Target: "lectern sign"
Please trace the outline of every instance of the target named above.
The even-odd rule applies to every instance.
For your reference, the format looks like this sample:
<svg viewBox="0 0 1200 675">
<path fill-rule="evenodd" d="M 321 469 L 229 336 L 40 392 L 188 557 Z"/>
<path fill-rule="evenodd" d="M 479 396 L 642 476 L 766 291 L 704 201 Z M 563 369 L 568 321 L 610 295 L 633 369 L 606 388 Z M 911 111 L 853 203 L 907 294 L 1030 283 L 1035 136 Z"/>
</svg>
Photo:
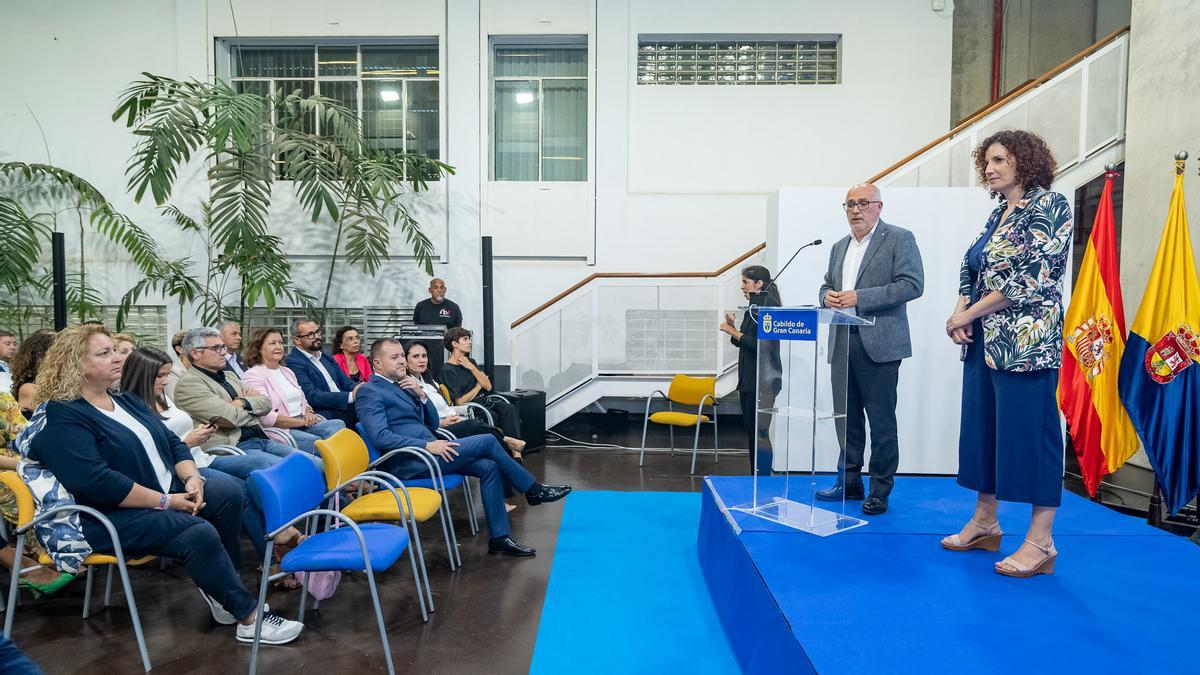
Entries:
<svg viewBox="0 0 1200 675">
<path fill-rule="evenodd" d="M 759 308 L 757 338 L 771 340 L 784 340 L 815 341 L 818 333 L 818 312 L 814 309 L 777 309 Z"/>
</svg>

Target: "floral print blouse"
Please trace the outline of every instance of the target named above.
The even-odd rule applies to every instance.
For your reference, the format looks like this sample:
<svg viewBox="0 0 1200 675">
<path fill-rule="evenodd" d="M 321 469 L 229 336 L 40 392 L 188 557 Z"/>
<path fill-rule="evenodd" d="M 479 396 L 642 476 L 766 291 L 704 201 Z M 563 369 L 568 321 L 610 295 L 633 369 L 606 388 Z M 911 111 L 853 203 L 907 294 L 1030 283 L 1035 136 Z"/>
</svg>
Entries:
<svg viewBox="0 0 1200 675">
<path fill-rule="evenodd" d="M 972 275 L 967 255 L 960 265 L 960 294 L 975 300 L 997 290 L 1012 302 L 1012 306 L 982 318 L 985 362 L 991 369 L 1015 372 L 1060 368 L 1063 344 L 1063 276 L 1071 246 L 1073 223 L 1069 201 L 1061 194 L 1033 188 L 1027 191 L 1008 220 L 997 225 L 1008 205 L 1003 196 L 973 246 L 995 225 L 995 230 L 983 250 L 982 267 L 978 275 Z"/>
</svg>

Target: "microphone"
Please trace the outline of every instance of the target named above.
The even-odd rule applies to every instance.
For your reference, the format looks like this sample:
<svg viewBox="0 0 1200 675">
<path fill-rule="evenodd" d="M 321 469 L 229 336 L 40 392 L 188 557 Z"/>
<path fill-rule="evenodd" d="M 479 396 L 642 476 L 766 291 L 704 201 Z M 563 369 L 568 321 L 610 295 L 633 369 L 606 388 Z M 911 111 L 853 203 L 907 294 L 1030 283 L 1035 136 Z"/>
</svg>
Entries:
<svg viewBox="0 0 1200 675">
<path fill-rule="evenodd" d="M 809 247 L 820 245 L 823 243 L 821 239 L 816 239 L 798 248 L 780 270 L 764 288 L 760 292 L 750 294 L 749 302 L 753 305 L 763 306 L 763 301 L 766 300 L 768 291 L 774 286 L 777 280 L 796 258 L 800 252 Z"/>
</svg>

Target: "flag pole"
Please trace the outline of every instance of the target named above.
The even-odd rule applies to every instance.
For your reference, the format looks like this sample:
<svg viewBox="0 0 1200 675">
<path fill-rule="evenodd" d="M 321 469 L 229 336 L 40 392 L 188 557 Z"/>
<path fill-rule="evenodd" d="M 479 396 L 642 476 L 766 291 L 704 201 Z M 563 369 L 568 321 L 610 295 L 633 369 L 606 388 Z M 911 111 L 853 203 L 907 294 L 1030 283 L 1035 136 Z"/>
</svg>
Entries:
<svg viewBox="0 0 1200 675">
<path fill-rule="evenodd" d="M 1153 491 L 1150 499 L 1149 508 L 1147 519 L 1148 524 L 1155 527 L 1161 527 L 1162 523 L 1161 508 L 1162 499 L 1161 492 L 1156 475 Z"/>
</svg>

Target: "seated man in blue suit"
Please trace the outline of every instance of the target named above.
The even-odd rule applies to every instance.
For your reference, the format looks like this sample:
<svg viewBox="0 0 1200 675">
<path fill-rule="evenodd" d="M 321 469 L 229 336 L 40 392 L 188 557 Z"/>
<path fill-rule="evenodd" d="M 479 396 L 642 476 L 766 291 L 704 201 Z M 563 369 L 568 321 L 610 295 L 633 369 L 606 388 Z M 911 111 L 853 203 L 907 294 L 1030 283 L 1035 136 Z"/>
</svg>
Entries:
<svg viewBox="0 0 1200 675">
<path fill-rule="evenodd" d="M 293 322 L 291 329 L 293 348 L 286 358 L 286 366 L 292 370 L 305 397 L 316 413 L 328 419 L 340 419 L 352 429 L 357 420 L 354 403 L 359 387 L 344 373 L 331 356 L 323 352 L 323 336 L 318 324 L 313 320 L 299 319 Z"/>
<path fill-rule="evenodd" d="M 403 345 L 397 340 L 383 337 L 371 346 L 370 356 L 374 373 L 370 380 L 362 385 L 355 405 L 367 440 L 381 451 L 410 446 L 424 448 L 440 462 L 444 473 L 454 473 L 478 477 L 481 485 L 481 496 L 490 532 L 489 552 L 520 556 L 533 556 L 536 550 L 513 541 L 504 501 L 504 484 L 508 483 L 524 493 L 529 505 L 558 501 L 571 491 L 571 486 L 549 486 L 538 483 L 532 474 L 508 455 L 494 436 L 486 434 L 464 437 L 455 442 L 439 439 L 433 432 L 439 425 L 439 413 L 418 382 L 407 374 Z M 428 475 L 428 467 L 414 455 L 398 455 L 385 464 L 385 470 L 403 480 Z"/>
</svg>

